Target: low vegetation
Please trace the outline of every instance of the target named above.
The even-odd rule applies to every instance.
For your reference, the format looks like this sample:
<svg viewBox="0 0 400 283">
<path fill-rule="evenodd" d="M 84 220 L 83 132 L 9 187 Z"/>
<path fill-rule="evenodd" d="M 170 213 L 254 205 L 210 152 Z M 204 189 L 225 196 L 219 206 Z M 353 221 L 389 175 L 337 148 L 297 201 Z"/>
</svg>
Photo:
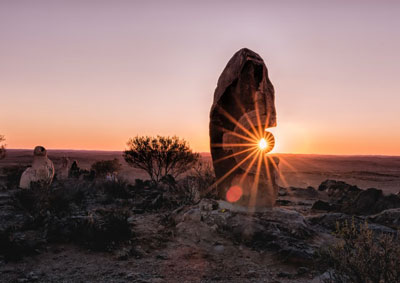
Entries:
<svg viewBox="0 0 400 283">
<path fill-rule="evenodd" d="M 199 197 L 206 188 L 214 179 L 209 167 L 200 164 L 192 172 L 177 182 L 172 176 L 168 175 L 157 184 L 151 181 L 137 179 L 134 185 L 121 180 L 108 181 L 101 178 L 76 178 L 72 177 L 65 180 L 55 180 L 48 189 L 33 183 L 30 190 L 15 190 L 18 186 L 18 181 L 25 167 L 21 166 L 6 167 L 4 171 L 7 184 L 5 190 L 9 192 L 11 198 L 4 214 L 7 221 L 0 229 L 0 255 L 7 260 L 17 260 L 26 255 L 38 253 L 49 243 L 73 243 L 92 250 L 105 251 L 115 251 L 134 240 L 137 232 L 128 220 L 136 214 L 149 213 L 159 213 L 167 215 L 172 211 L 186 204 L 190 204 L 199 201 Z M 100 172 L 107 172 L 117 168 L 112 166 L 114 162 L 103 162 L 98 163 L 93 169 L 101 168 Z"/>
<path fill-rule="evenodd" d="M 192 151 L 186 141 L 175 136 L 173 137 L 165 137 L 159 136 L 155 137 L 141 136 L 143 137 L 138 136 L 127 141 L 128 149 L 124 151 L 124 158 L 127 163 L 133 167 L 145 170 L 152 181 L 157 184 L 162 180 L 164 180 L 170 176 L 175 180 L 184 173 L 195 166 L 199 159 L 199 154 Z"/>
<path fill-rule="evenodd" d="M 7 166 L 2 168 L 2 173 L 5 177 L 4 176 L 4 181 L 6 185 L 6 187 L 10 189 L 17 188 L 22 174 L 27 168 L 27 166 L 25 165 L 10 165 L 12 166 Z"/>
<path fill-rule="evenodd" d="M 108 174 L 112 174 L 119 171 L 121 167 L 121 165 L 118 159 L 114 158 L 116 159 L 110 160 L 104 160 L 98 161 L 92 164 L 91 169 L 93 171 L 94 171 L 97 177 L 104 177 Z"/>
<path fill-rule="evenodd" d="M 400 282 L 400 243 L 399 232 L 397 235 L 387 234 L 383 234 L 375 235 L 373 231 L 369 228 L 367 223 L 357 226 L 354 221 L 350 224 L 346 222 L 342 225 L 337 224 L 337 230 L 335 234 L 339 240 L 333 245 L 329 247 L 321 253 L 322 263 L 328 270 L 329 277 L 322 280 L 325 282 L 349 282 L 362 283 L 369 282 L 373 283 L 392 282 Z"/>
</svg>

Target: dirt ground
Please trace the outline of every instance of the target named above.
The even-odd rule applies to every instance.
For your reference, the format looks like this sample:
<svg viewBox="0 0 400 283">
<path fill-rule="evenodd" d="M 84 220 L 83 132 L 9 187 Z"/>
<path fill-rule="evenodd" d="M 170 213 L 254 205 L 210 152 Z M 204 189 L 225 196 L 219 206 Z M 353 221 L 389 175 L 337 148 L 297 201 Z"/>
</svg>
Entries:
<svg viewBox="0 0 400 283">
<path fill-rule="evenodd" d="M 279 263 L 272 252 L 259 252 L 242 245 L 236 245 L 229 241 L 220 237 L 212 239 L 202 239 L 195 243 L 186 239 L 178 237 L 165 241 L 161 238 L 157 238 L 158 215 L 146 214 L 136 220 L 137 227 L 147 227 L 148 231 L 140 231 L 140 235 L 148 235 L 148 243 L 142 246 L 135 246 L 137 256 L 124 257 L 121 251 L 114 253 L 95 252 L 73 245 L 49 245 L 46 252 L 30 257 L 26 257 L 23 261 L 4 263 L 0 263 L 0 282 L 310 282 L 315 275 L 302 273 L 303 269 Z M 140 239 L 141 244 L 145 239 Z M 148 225 L 150 221 L 154 225 Z M 147 225 L 142 225 L 145 221 Z"/>
</svg>

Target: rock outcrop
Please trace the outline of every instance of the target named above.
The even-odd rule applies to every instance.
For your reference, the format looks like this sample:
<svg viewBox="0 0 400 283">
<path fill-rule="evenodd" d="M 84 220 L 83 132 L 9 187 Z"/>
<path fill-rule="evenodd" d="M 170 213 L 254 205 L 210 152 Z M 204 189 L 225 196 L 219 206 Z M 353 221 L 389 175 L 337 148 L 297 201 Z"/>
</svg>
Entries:
<svg viewBox="0 0 400 283">
<path fill-rule="evenodd" d="M 276 255 L 283 260 L 292 263 L 303 263 L 310 262 L 318 245 L 320 245 L 321 237 L 317 237 L 316 232 L 313 227 L 309 225 L 304 216 L 295 211 L 277 207 L 271 208 L 265 208 L 256 213 L 248 213 L 245 208 L 236 206 L 224 201 L 216 201 L 203 199 L 198 205 L 187 207 L 173 214 L 173 218 L 176 225 L 178 236 L 187 238 L 194 242 L 211 242 L 219 237 L 230 240 L 236 243 L 245 245 L 259 251 L 263 250 L 276 252 Z M 329 239 L 329 234 L 324 235 Z"/>
<path fill-rule="evenodd" d="M 53 163 L 47 156 L 47 151 L 43 146 L 38 146 L 34 148 L 34 153 L 32 167 L 27 168 L 23 173 L 21 177 L 19 187 L 23 189 L 29 189 L 32 183 L 37 183 L 41 186 L 49 186 L 52 182 L 54 175 L 54 167 Z"/>
<path fill-rule="evenodd" d="M 276 200 L 278 189 L 275 181 L 277 168 L 279 160 L 270 157 L 266 153 L 272 149 L 274 144 L 274 139 L 272 134 L 264 130 L 268 128 L 276 126 L 276 115 L 274 99 L 274 88 L 268 77 L 268 71 L 262 58 L 251 50 L 245 48 L 238 51 L 230 60 L 219 78 L 217 87 L 214 94 L 214 99 L 210 114 L 210 133 L 211 151 L 215 173 L 217 178 L 216 186 L 219 196 L 223 199 L 227 199 L 227 194 L 231 188 L 240 188 L 241 193 L 238 200 L 234 198 L 237 203 L 245 206 L 258 207 L 273 206 Z M 258 145 L 264 137 L 264 147 L 261 151 Z"/>
<path fill-rule="evenodd" d="M 340 212 L 352 215 L 372 215 L 383 211 L 387 209 L 400 208 L 400 197 L 394 194 L 384 195 L 381 189 L 370 188 L 365 190 L 360 189 L 356 186 L 351 185 L 341 181 L 329 180 L 325 180 L 319 187 L 319 191 L 326 192 L 329 198 L 328 202 L 319 200 L 315 202 L 312 208 L 314 210 L 319 210 Z"/>
<path fill-rule="evenodd" d="M 339 200 L 345 197 L 349 198 L 349 194 L 357 194 L 362 190 L 356 186 L 348 184 L 342 181 L 331 180 L 327 180 L 323 182 L 319 186 L 318 190 L 321 191 L 325 191 L 328 195 L 330 197 L 333 199 Z"/>
</svg>

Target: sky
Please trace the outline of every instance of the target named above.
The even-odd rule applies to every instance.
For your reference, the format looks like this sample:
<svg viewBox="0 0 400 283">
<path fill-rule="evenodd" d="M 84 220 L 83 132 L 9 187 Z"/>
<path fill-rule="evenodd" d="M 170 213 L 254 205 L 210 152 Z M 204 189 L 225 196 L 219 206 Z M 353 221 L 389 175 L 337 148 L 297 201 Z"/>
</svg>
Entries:
<svg viewBox="0 0 400 283">
<path fill-rule="evenodd" d="M 400 1 L 233 1 L 101 1 L 71 0 L 28 1 L 0 0 L 0 134 L 5 135 L 8 148 L 32 148 L 38 144 L 50 149 L 75 149 L 124 150 L 129 138 L 138 135 L 176 135 L 187 140 L 193 149 L 200 152 L 209 152 L 209 113 L 217 80 L 228 61 L 237 50 L 246 47 L 258 53 L 264 59 L 274 86 L 278 126 L 272 129 L 276 142 L 274 152 L 287 153 L 400 155 Z"/>
</svg>

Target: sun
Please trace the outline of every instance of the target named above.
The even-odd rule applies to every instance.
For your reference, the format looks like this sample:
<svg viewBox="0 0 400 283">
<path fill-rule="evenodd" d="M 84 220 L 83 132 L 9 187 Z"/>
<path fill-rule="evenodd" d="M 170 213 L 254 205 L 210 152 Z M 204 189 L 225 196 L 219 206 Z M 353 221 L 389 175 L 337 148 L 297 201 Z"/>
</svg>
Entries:
<svg viewBox="0 0 400 283">
<path fill-rule="evenodd" d="M 268 147 L 268 143 L 265 138 L 261 138 L 259 141 L 258 146 L 260 150 L 264 150 Z"/>
</svg>

